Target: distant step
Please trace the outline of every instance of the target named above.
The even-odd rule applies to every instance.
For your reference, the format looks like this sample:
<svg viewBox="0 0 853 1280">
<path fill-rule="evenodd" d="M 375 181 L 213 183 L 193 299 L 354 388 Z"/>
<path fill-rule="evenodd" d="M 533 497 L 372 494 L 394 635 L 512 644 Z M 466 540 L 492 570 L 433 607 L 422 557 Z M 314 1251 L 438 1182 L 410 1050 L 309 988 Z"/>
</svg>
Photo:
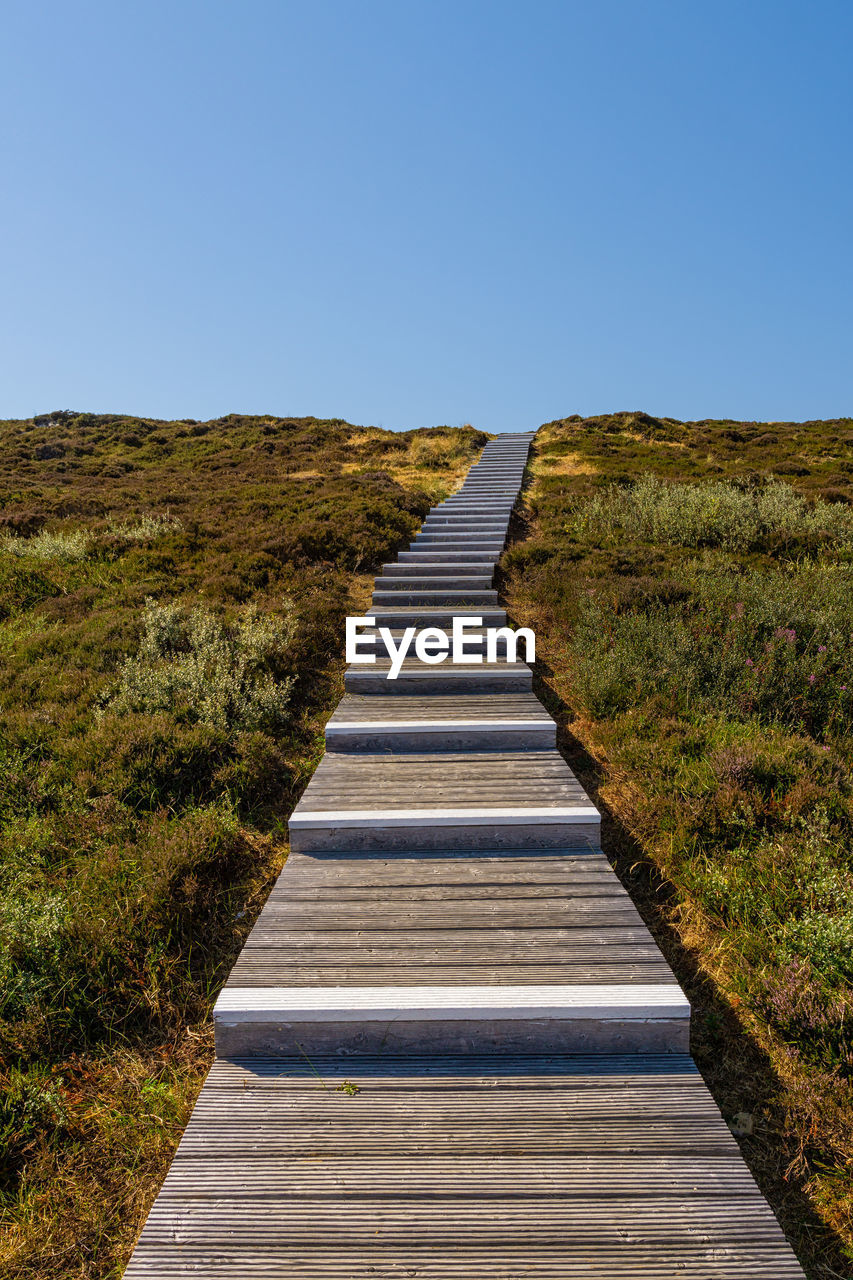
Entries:
<svg viewBox="0 0 853 1280">
<path fill-rule="evenodd" d="M 345 695 L 325 727 L 327 751 L 466 751 L 546 749 L 556 746 L 556 725 L 537 698 L 531 693 L 485 697 L 467 696 L 371 696 Z"/>
<path fill-rule="evenodd" d="M 500 551 L 505 544 L 505 534 L 497 536 L 491 533 L 483 534 L 463 534 L 457 531 L 449 530 L 445 532 L 433 531 L 418 533 L 409 548 L 434 545 L 438 548 L 451 549 L 491 550 Z"/>
<path fill-rule="evenodd" d="M 478 535 L 492 535 L 496 538 L 503 538 L 509 526 L 506 520 L 469 520 L 463 517 L 444 516 L 429 520 L 425 520 L 419 530 L 425 534 L 455 532 L 466 537 Z"/>
<path fill-rule="evenodd" d="M 491 583 L 493 576 L 493 570 L 475 562 L 464 562 L 448 563 L 423 561 L 419 562 L 405 561 L 384 564 L 380 571 L 381 579 L 428 576 L 445 578 L 456 577 L 460 580 L 465 580 L 465 585 L 474 585 L 467 579 L 473 579 L 486 585 Z"/>
<path fill-rule="evenodd" d="M 401 590 L 448 589 L 462 591 L 467 589 L 484 590 L 490 589 L 494 573 L 468 574 L 438 572 L 434 569 L 427 570 L 412 566 L 405 566 L 411 571 L 404 573 L 400 572 L 401 566 L 395 566 L 396 574 L 381 574 L 376 580 L 376 589 L 389 590 Z M 437 566 L 440 571 L 447 566 Z"/>
<path fill-rule="evenodd" d="M 484 531 L 488 532 L 503 533 L 508 527 L 508 520 L 504 518 L 496 518 L 469 516 L 442 515 L 430 517 L 422 523 L 421 528 L 425 533 L 434 529 L 445 531 L 450 528 L 468 532 Z"/>
<path fill-rule="evenodd" d="M 398 553 L 398 562 L 400 566 L 427 563 L 431 566 L 438 563 L 455 564 L 480 564 L 493 566 L 497 557 L 495 552 L 490 550 L 478 550 L 465 544 L 456 550 L 445 547 L 422 545 L 414 549 L 402 550 Z"/>
<path fill-rule="evenodd" d="M 493 589 L 479 589 L 423 588 L 416 584 L 407 583 L 399 587 L 373 591 L 371 608 L 397 605 L 426 606 L 459 605 L 466 608 L 478 605 L 497 605 L 498 593 Z"/>
<path fill-rule="evenodd" d="M 471 508 L 488 512 L 499 511 L 510 515 L 514 502 L 511 497 L 467 496 L 460 492 L 450 497 L 430 510 L 439 511 Z"/>
<path fill-rule="evenodd" d="M 405 659 L 396 680 L 387 679 L 391 660 L 379 657 L 374 665 L 353 665 L 347 668 L 345 675 L 345 688 L 348 693 L 398 695 L 407 696 L 414 692 L 421 694 L 451 694 L 465 696 L 472 694 L 518 693 L 532 690 L 532 672 L 524 662 L 508 662 L 428 665 L 415 659 Z"/>
</svg>

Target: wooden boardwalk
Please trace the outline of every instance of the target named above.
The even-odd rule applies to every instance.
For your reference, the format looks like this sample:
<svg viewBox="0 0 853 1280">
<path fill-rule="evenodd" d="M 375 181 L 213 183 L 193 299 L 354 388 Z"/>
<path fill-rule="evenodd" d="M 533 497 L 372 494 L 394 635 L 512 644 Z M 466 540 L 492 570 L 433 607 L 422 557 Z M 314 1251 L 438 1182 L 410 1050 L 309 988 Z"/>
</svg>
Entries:
<svg viewBox="0 0 853 1280">
<path fill-rule="evenodd" d="M 473 1279 L 559 1280 L 800 1278 L 802 1272 L 688 1055 L 689 1005 L 600 848 L 598 814 L 555 748 L 555 725 L 531 691 L 531 671 L 523 662 L 423 663 L 408 657 L 394 682 L 383 659 L 347 670 L 345 696 L 326 727 L 327 752 L 291 818 L 291 856 L 216 1004 L 217 1058 L 126 1274 L 131 1279 L 180 1280 L 200 1273 L 222 1280 Z M 380 626 L 449 625 L 453 615 L 479 616 L 484 626 L 506 623 L 491 583 L 532 437 L 520 434 L 492 441 L 458 493 L 435 509 L 409 549 L 378 576 L 371 615 Z"/>
</svg>

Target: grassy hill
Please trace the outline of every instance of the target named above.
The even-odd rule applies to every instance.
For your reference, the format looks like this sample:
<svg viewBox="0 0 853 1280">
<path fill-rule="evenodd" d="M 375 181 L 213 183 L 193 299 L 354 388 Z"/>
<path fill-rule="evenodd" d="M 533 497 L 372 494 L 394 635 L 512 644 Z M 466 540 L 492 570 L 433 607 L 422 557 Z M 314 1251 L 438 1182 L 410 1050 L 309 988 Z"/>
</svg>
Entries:
<svg viewBox="0 0 853 1280">
<path fill-rule="evenodd" d="M 391 433 L 335 421 L 234 416 L 203 424 L 62 413 L 0 425 L 0 1127 L 0 1272 L 5 1278 L 117 1276 L 169 1160 L 212 1054 L 208 1011 L 286 855 L 286 818 L 321 755 L 323 720 L 341 695 L 343 617 L 367 603 L 372 574 L 461 476 L 487 437 L 468 428 Z M 525 500 L 501 569 L 514 617 L 537 627 L 540 691 L 561 724 L 561 747 L 604 811 L 607 848 L 693 1002 L 695 1055 L 726 1116 L 739 1124 L 743 1152 L 816 1280 L 850 1277 L 853 1242 L 853 855 L 853 423 L 679 422 L 636 413 L 555 421 L 539 430 Z"/>
<path fill-rule="evenodd" d="M 469 428 L 392 433 L 340 421 L 232 416 L 212 422 L 167 422 L 63 412 L 31 420 L 0 422 L 0 1131 L 0 1273 L 5 1277 L 101 1277 L 117 1275 L 164 1172 L 212 1054 L 208 1011 L 285 857 L 286 817 L 322 753 L 322 725 L 341 693 L 343 617 L 367 603 L 373 569 L 408 540 L 430 506 L 454 486 L 488 437 Z"/>
<path fill-rule="evenodd" d="M 814 1277 L 851 1276 L 853 1257 L 853 636 L 853 420 L 796 423 L 682 422 L 637 413 L 557 420 L 541 428 L 516 542 L 502 560 L 514 620 L 537 628 L 542 694 L 562 725 L 562 748 L 606 814 L 607 848 L 692 1000 L 696 1058 L 727 1118 L 736 1122 L 748 1161 Z"/>
</svg>

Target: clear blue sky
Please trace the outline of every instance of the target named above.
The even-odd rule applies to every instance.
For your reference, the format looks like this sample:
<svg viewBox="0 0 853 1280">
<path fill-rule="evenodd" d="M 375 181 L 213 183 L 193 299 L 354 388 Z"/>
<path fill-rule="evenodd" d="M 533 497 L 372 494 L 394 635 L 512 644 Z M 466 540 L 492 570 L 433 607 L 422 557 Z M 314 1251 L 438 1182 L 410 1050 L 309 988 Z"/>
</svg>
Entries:
<svg viewBox="0 0 853 1280">
<path fill-rule="evenodd" d="M 336 416 L 395 429 L 467 421 L 490 430 L 527 429 L 556 416 L 634 408 L 681 417 L 794 418 L 853 415 L 853 4 L 848 0 L 592 0 L 588 3 L 486 0 L 202 0 L 6 1 L 0 49 L 0 288 L 0 416 L 23 416 L 63 407 L 201 419 L 233 411 Z"/>
</svg>

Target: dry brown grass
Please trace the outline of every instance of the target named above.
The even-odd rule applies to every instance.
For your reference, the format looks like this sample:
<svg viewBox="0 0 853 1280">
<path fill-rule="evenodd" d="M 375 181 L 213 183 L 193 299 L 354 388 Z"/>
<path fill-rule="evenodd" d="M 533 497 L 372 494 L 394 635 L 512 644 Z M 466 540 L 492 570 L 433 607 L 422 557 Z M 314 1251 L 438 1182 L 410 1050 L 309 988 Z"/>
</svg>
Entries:
<svg viewBox="0 0 853 1280">
<path fill-rule="evenodd" d="M 571 453 L 560 456 L 536 457 L 532 462 L 529 469 L 531 476 L 536 477 L 543 475 L 591 475 L 596 474 L 596 467 L 587 459 L 583 459 L 579 454 Z"/>
</svg>

